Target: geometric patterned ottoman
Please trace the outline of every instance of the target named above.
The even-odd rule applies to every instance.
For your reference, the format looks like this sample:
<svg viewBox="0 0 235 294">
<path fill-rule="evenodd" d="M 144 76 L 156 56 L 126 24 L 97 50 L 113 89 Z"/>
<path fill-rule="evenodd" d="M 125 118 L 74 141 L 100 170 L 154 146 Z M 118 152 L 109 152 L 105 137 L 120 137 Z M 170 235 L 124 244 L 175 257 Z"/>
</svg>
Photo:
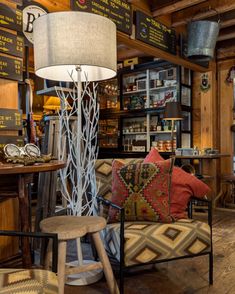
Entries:
<svg viewBox="0 0 235 294">
<path fill-rule="evenodd" d="M 182 219 L 172 223 L 140 222 L 141 221 L 131 222 L 125 222 L 124 239 L 125 237 L 124 254 L 125 258 L 124 263 L 125 266 L 129 266 L 147 262 L 169 259 L 202 253 L 209 252 L 211 244 L 210 228 L 208 224 L 192 219 Z M 105 248 L 108 254 L 120 261 L 120 223 L 113 223 L 107 225 L 103 232 Z"/>
<path fill-rule="evenodd" d="M 31 270 L 27 269 L 0 269 L 0 294 L 21 294 L 25 293 L 36 294 L 58 294 L 58 283 L 56 274 L 50 271 L 44 270 L 35 269 Z"/>
</svg>

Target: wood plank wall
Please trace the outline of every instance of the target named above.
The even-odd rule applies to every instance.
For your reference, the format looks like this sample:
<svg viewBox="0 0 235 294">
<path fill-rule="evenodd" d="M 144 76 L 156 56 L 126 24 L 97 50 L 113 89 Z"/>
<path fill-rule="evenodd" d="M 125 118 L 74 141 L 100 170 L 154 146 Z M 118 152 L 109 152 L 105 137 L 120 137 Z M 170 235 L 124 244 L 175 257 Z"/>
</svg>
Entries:
<svg viewBox="0 0 235 294">
<path fill-rule="evenodd" d="M 0 230 L 18 230 L 19 226 L 19 218 L 18 199 L 14 198 L 15 199 L 9 199 L 0 201 Z M 18 109 L 18 82 L 4 79 L 0 79 L 0 108 L 7 108 Z M 7 258 L 17 253 L 18 249 L 18 243 L 14 240 L 13 242 L 11 237 L 0 237 L 0 260 Z M 2 131 L 1 130 L 0 135 L 9 134 L 15 135 L 17 133 L 14 131 L 12 132 Z"/>
<path fill-rule="evenodd" d="M 218 63 L 218 83 L 219 87 L 218 91 L 220 99 L 218 107 L 220 127 L 220 148 L 222 153 L 230 153 L 230 158 L 224 158 L 221 162 L 221 172 L 224 174 L 232 173 L 233 169 L 232 163 L 233 159 L 234 146 L 234 142 L 233 138 L 234 134 L 230 129 L 233 122 L 233 114 L 234 110 L 233 109 L 234 105 L 233 88 L 233 83 L 227 83 L 226 78 L 230 68 L 235 65 L 235 59 L 233 60 L 223 61 Z"/>
<path fill-rule="evenodd" d="M 193 92 L 192 96 L 193 116 L 192 125 L 193 123 L 193 140 L 194 144 L 200 149 L 207 148 L 207 147 L 214 148 L 219 148 L 218 139 L 217 141 L 218 136 L 217 109 L 218 102 L 217 91 L 216 74 L 215 70 L 206 73 L 208 76 L 210 87 L 207 92 L 202 91 L 200 87 L 201 83 L 202 74 L 200 73 L 194 72 L 193 83 Z"/>
</svg>

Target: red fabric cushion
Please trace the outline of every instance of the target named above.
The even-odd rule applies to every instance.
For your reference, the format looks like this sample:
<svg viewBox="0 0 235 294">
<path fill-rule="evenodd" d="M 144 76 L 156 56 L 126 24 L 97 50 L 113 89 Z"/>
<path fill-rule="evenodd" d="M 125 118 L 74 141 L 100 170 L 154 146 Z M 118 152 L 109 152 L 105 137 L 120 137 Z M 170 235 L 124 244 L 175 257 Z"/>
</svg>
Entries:
<svg viewBox="0 0 235 294">
<path fill-rule="evenodd" d="M 170 217 L 169 202 L 169 195 L 168 191 L 169 177 L 171 162 L 170 160 L 152 163 L 136 163 L 124 164 L 120 161 L 114 159 L 112 169 L 112 202 L 120 206 L 125 208 L 125 220 L 133 221 L 137 220 L 171 222 L 172 218 Z M 117 222 L 120 218 L 119 211 L 110 207 L 109 214 L 109 222 Z"/>
<path fill-rule="evenodd" d="M 192 174 L 187 173 L 178 167 L 173 167 L 172 180 L 171 198 L 170 205 L 170 214 L 176 219 L 187 218 L 186 210 L 191 196 L 195 196 L 199 198 L 203 198 L 211 189 L 207 185 Z M 145 163 L 150 162 L 154 163 L 155 161 L 165 160 L 161 157 L 156 148 L 153 148 L 149 153 L 144 160 Z"/>
<path fill-rule="evenodd" d="M 145 156 L 144 162 L 146 163 L 153 162 L 162 161 L 164 160 L 160 154 L 159 153 L 157 149 L 158 148 L 153 147 L 152 148 L 146 157 Z"/>
</svg>

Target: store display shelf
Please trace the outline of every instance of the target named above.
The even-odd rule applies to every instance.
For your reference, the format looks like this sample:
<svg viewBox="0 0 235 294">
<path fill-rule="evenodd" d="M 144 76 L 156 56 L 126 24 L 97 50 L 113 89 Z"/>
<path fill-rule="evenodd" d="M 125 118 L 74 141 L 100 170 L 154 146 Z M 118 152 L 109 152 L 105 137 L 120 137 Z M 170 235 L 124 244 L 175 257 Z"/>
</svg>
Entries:
<svg viewBox="0 0 235 294">
<path fill-rule="evenodd" d="M 141 93 L 146 92 L 146 89 L 140 89 L 142 90 L 131 91 L 123 92 L 123 95 L 128 95 Z"/>
<path fill-rule="evenodd" d="M 123 132 L 123 135 L 135 135 L 142 134 L 147 135 L 147 132 Z"/>
<path fill-rule="evenodd" d="M 38 95 L 53 96 L 57 97 L 58 95 L 57 96 L 57 91 L 62 91 L 66 93 L 73 93 L 73 89 L 69 88 L 64 88 L 59 86 L 55 86 L 53 87 L 47 88 L 40 90 L 35 93 Z"/>
<path fill-rule="evenodd" d="M 167 130 L 169 131 L 150 131 L 149 134 L 152 135 L 158 134 L 162 134 L 166 133 L 167 134 L 171 133 L 171 130 Z M 173 133 L 176 133 L 176 130 L 174 130 Z"/>
<path fill-rule="evenodd" d="M 148 89 L 151 91 L 160 91 L 169 89 L 174 88 L 178 87 L 176 86 L 178 85 L 171 85 L 169 86 L 164 86 L 152 88 Z"/>
</svg>

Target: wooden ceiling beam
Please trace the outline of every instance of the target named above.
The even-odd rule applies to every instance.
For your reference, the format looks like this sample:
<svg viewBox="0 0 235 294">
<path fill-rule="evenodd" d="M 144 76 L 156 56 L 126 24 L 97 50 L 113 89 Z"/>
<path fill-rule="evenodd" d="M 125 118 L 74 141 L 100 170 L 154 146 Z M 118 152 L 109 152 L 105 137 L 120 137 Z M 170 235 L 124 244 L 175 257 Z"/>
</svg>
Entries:
<svg viewBox="0 0 235 294">
<path fill-rule="evenodd" d="M 182 58 L 180 56 L 171 54 L 162 50 L 147 44 L 135 39 L 132 39 L 124 33 L 118 32 L 117 34 L 117 38 L 118 42 L 124 44 L 128 47 L 135 49 L 154 57 L 160 58 L 164 60 L 168 61 L 174 64 L 180 65 L 190 69 L 194 71 L 201 72 L 206 72 L 210 70 L 210 68 L 206 68 Z"/>
<path fill-rule="evenodd" d="M 229 32 L 231 33 L 226 33 L 219 35 L 218 40 L 217 38 L 217 42 L 222 41 L 229 40 L 230 39 L 234 39 L 235 37 L 235 32 Z"/>
<path fill-rule="evenodd" d="M 148 0 L 128 0 L 128 3 L 132 5 L 132 7 L 134 10 L 138 9 L 149 14 L 151 14 L 150 6 L 149 5 Z"/>
<path fill-rule="evenodd" d="M 33 0 L 36 2 L 47 8 L 49 12 L 51 12 L 66 11 L 71 10 L 70 5 L 70 1 L 68 0 Z"/>
<path fill-rule="evenodd" d="M 193 19 L 194 20 L 198 20 L 208 18 L 217 15 L 218 13 L 221 14 L 235 9 L 235 1 L 233 0 L 210 0 L 208 1 L 200 4 L 193 7 L 187 8 L 173 14 L 172 17 L 172 26 L 175 27 L 187 24 L 187 23 Z M 215 7 L 216 11 L 212 9 Z"/>
<path fill-rule="evenodd" d="M 147 54 L 139 50 L 130 48 L 126 48 L 124 49 L 119 49 L 117 53 L 117 60 L 119 61 L 123 61 L 123 60 L 132 58 L 136 57 L 140 57 L 149 56 L 149 54 Z"/>
<path fill-rule="evenodd" d="M 220 23 L 220 27 L 223 28 L 229 27 L 235 25 L 235 18 L 231 18 L 233 19 L 225 20 L 221 21 Z"/>
<path fill-rule="evenodd" d="M 152 13 L 153 17 L 157 17 L 163 15 L 170 14 L 177 11 L 181 10 L 206 1 L 207 0 L 180 0 L 182 1 L 177 1 L 177 2 L 163 7 L 161 8 L 157 8 L 153 10 L 152 9 Z"/>
</svg>

